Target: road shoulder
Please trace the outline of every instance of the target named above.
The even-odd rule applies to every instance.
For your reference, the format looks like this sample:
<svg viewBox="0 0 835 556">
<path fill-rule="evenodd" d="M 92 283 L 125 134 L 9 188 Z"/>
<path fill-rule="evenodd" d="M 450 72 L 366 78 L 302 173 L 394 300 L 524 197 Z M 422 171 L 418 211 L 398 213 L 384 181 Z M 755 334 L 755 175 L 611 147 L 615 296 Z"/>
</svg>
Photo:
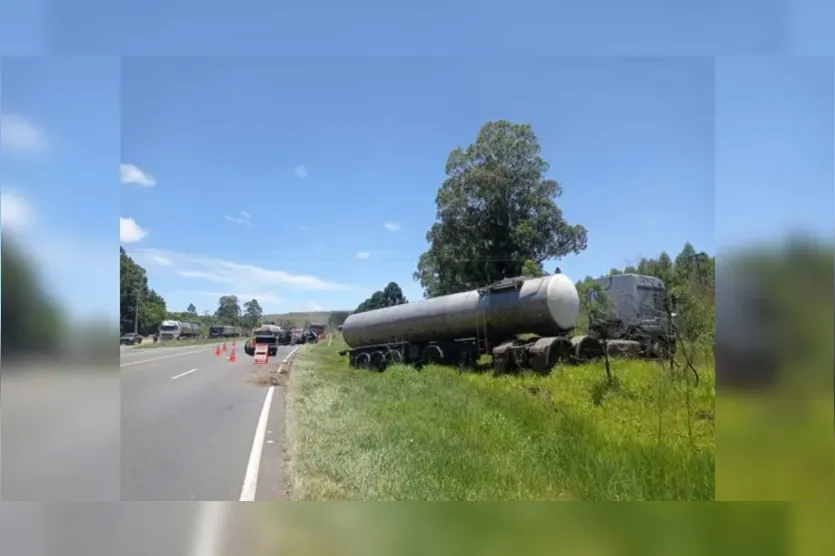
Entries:
<svg viewBox="0 0 835 556">
<path fill-rule="evenodd" d="M 283 350 L 279 351 L 279 357 L 272 358 L 267 365 L 253 365 L 248 377 L 250 383 L 264 388 L 266 395 L 272 387 L 272 395 L 260 459 L 255 501 L 284 501 L 292 498 L 291 487 L 287 470 L 288 456 L 286 439 L 287 407 L 287 384 L 292 368 L 294 358 L 304 346 L 299 346 L 300 349 L 292 349 L 287 352 Z"/>
</svg>

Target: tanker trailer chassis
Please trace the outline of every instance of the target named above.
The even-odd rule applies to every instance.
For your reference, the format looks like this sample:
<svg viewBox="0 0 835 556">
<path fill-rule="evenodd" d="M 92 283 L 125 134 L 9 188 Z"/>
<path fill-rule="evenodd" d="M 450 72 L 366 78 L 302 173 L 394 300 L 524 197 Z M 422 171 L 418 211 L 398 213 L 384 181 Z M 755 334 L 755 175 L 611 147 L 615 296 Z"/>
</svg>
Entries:
<svg viewBox="0 0 835 556">
<path fill-rule="evenodd" d="M 466 338 L 450 341 L 442 341 L 422 343 L 399 341 L 347 350 L 338 352 L 342 356 L 349 355 L 349 365 L 354 368 L 382 371 L 389 365 L 401 363 L 413 365 L 417 368 L 430 364 L 453 365 L 463 367 L 473 367 L 483 353 L 491 355 L 494 371 L 498 374 L 528 369 L 544 373 L 556 364 L 573 360 L 574 346 L 569 338 L 561 336 L 523 340 L 515 339 L 500 343 L 491 349 L 485 341 L 477 338 Z"/>
<path fill-rule="evenodd" d="M 525 340 L 515 339 L 502 342 L 491 349 L 483 341 L 473 338 L 442 342 L 416 343 L 400 341 L 340 351 L 341 356 L 349 355 L 349 365 L 354 368 L 382 371 L 390 365 L 402 363 L 412 365 L 418 368 L 429 364 L 452 365 L 463 367 L 473 367 L 482 354 L 491 355 L 493 372 L 497 374 L 512 373 L 528 369 L 545 374 L 557 364 L 577 364 L 604 358 L 604 348 L 608 357 L 647 358 L 662 358 L 668 355 L 663 351 L 666 346 L 654 345 L 632 339 L 609 339 L 604 342 L 595 335 L 577 336 L 537 337 Z"/>
<path fill-rule="evenodd" d="M 393 341 L 385 344 L 371 345 L 339 352 L 343 356 L 348 355 L 350 367 L 371 369 L 382 371 L 389 365 L 403 363 L 413 365 L 419 368 L 428 364 L 467 365 L 474 364 L 480 356 L 479 343 L 476 338 L 467 338 L 459 340 L 419 343 L 403 341 Z"/>
<path fill-rule="evenodd" d="M 449 365 L 473 366 L 482 355 L 491 355 L 494 373 L 500 374 L 529 369 L 542 373 L 548 372 L 554 365 L 586 362 L 608 356 L 649 358 L 668 357 L 675 352 L 676 337 L 671 335 L 664 309 L 666 292 L 663 282 L 658 278 L 629 274 L 597 279 L 612 304 L 609 313 L 599 322 L 590 322 L 588 335 L 568 336 L 575 330 L 580 302 L 577 289 L 568 277 L 559 273 L 536 278 L 526 277 L 508 278 L 479 289 L 351 315 L 342 325 L 343 337 L 350 348 L 339 353 L 348 356 L 352 367 L 382 370 L 393 362 L 420 366 L 433 363 Z"/>
</svg>

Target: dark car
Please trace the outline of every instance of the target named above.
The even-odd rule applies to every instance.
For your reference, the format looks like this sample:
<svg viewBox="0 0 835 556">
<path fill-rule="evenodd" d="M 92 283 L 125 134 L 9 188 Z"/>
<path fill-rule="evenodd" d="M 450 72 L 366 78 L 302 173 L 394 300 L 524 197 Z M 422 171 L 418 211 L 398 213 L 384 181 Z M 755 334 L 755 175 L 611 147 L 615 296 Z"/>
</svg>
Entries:
<svg viewBox="0 0 835 556">
<path fill-rule="evenodd" d="M 120 345 L 133 345 L 141 343 L 142 339 L 141 335 L 134 333 L 128 333 L 121 336 L 120 341 Z"/>
</svg>

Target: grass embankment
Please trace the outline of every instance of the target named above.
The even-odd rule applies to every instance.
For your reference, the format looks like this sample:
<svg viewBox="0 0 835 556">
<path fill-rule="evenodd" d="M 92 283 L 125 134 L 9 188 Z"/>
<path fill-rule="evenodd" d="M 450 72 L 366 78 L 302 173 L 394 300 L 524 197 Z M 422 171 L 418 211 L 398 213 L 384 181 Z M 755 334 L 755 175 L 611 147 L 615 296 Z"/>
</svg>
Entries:
<svg viewBox="0 0 835 556">
<path fill-rule="evenodd" d="M 224 341 L 230 346 L 233 339 L 199 338 L 200 339 L 177 340 L 172 340 L 153 342 L 152 338 L 144 340 L 142 344 L 135 345 L 135 349 L 150 349 L 168 347 L 178 347 L 223 344 Z M 237 342 L 242 345 L 246 338 L 236 338 Z"/>
<path fill-rule="evenodd" d="M 301 349 L 290 376 L 289 451 L 296 499 L 316 500 L 711 500 L 714 496 L 714 368 L 700 368 L 700 385 L 687 387 L 681 373 L 672 374 L 656 362 L 613 361 L 616 384 L 608 387 L 603 363 L 556 368 L 550 375 L 496 376 L 435 366 L 418 371 L 406 366 L 391 367 L 383 373 L 351 369 L 337 352 L 346 346 L 337 339 Z"/>
</svg>

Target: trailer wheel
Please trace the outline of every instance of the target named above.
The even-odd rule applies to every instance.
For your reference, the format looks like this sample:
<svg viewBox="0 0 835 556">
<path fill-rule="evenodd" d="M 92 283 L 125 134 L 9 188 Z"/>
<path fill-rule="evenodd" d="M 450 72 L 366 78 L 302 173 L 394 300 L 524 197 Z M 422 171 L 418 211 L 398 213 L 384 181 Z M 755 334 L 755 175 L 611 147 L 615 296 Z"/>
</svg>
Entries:
<svg viewBox="0 0 835 556">
<path fill-rule="evenodd" d="M 355 361 L 356 367 L 362 369 L 367 368 L 370 362 L 370 358 L 369 353 L 363 352 L 358 354 L 357 355 Z"/>
<path fill-rule="evenodd" d="M 402 362 L 402 357 L 399 351 L 393 349 L 388 351 L 385 355 L 385 359 L 388 364 L 398 364 Z"/>
<path fill-rule="evenodd" d="M 385 359 L 385 355 L 380 351 L 374 351 L 370 356 L 369 362 L 369 366 L 374 369 L 382 372 L 385 368 L 386 364 Z"/>
</svg>

